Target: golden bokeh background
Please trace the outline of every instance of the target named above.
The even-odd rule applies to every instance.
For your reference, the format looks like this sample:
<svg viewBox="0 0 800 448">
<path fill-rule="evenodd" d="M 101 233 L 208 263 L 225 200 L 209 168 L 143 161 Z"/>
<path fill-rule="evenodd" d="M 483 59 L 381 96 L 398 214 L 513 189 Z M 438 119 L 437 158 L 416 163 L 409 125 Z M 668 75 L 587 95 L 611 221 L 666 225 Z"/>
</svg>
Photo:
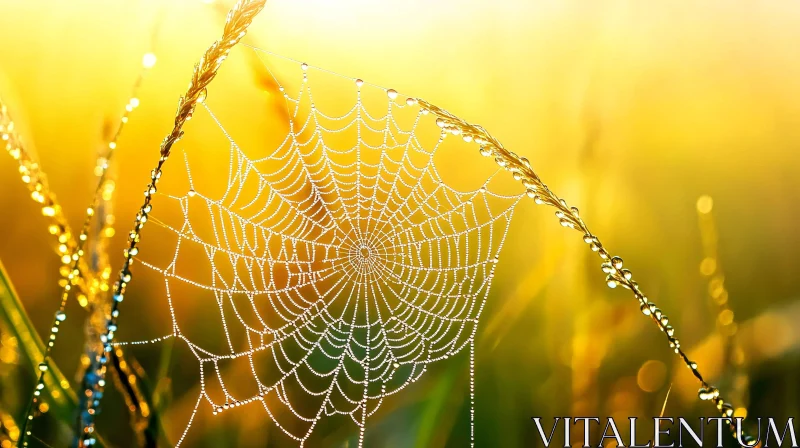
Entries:
<svg viewBox="0 0 800 448">
<path fill-rule="evenodd" d="M 273 0 L 253 24 L 247 43 L 421 97 L 491 131 L 506 147 L 529 158 L 538 174 L 554 191 L 581 209 L 583 218 L 613 253 L 622 256 L 650 297 L 669 315 L 686 350 L 742 414 L 783 418 L 798 415 L 800 358 L 799 297 L 800 211 L 800 52 L 800 5 L 791 1 L 754 2 L 497 0 L 493 2 L 461 1 Z M 517 212 L 477 340 L 477 436 L 480 446 L 528 446 L 538 437 L 530 416 L 658 416 L 669 389 L 665 416 L 716 416 L 712 404 L 697 400 L 697 385 L 628 293 L 606 288 L 598 261 L 575 232 L 560 227 L 551 210 L 529 203 Z M 0 96 L 8 104 L 27 146 L 34 150 L 74 229 L 79 227 L 96 181 L 93 171 L 110 122 L 116 124 L 128 99 L 155 23 L 162 17 L 154 51 L 158 59 L 138 93 L 141 103 L 121 137 L 115 163 L 117 232 L 111 247 L 111 263 L 118 268 L 124 237 L 191 70 L 204 49 L 218 36 L 229 2 L 132 0 L 63 2 L 39 1 L 0 3 Z M 51 249 L 46 220 L 19 179 L 16 162 L 2 153 L 0 165 L 0 256 L 33 322 L 44 335 L 57 305 L 59 260 Z M 382 409 L 367 430 L 373 446 L 462 446 L 468 438 L 467 357 L 461 356 L 441 365 Z M 263 413 L 244 411 L 211 418 L 209 411 L 193 431 L 192 446 L 263 446 L 273 430 Z M 172 367 L 173 393 L 164 416 L 167 434 L 174 443 L 194 403 L 194 367 Z M 167 318 L 146 312 L 161 302 L 140 284 L 123 307 L 121 326 L 157 334 Z M 110 392 L 97 423 L 114 447 L 131 444 L 124 404 Z M 71 380 L 78 367 L 83 331 L 78 317 L 61 334 L 55 360 Z M 17 375 L 4 374 L 2 391 L 0 406 L 18 414 L 33 373 L 20 362 Z M 258 85 L 248 61 L 232 59 L 223 68 L 219 83 Z M 706 262 L 699 209 L 712 218 L 718 237 L 719 258 Z M 351 447 L 357 435 L 355 427 L 332 433 L 323 443 Z M 146 367 L 156 365 L 160 355 L 156 346 L 134 352 Z M 42 438 L 55 442 L 70 428 L 53 423 Z M 739 348 L 726 357 L 722 334 L 735 335 Z M 462 162 L 466 171 L 489 160 L 474 157 Z M 720 299 L 722 283 L 710 281 L 724 267 L 724 299 Z M 71 304 L 72 315 L 81 316 L 80 308 Z M 16 361 L 0 351 L 0 361 Z"/>
</svg>

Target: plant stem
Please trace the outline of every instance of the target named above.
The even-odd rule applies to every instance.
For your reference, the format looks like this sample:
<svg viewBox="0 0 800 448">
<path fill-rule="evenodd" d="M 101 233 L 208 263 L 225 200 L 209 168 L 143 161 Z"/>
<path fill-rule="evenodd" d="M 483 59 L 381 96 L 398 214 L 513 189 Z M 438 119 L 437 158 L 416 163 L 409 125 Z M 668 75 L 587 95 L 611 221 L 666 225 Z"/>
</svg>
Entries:
<svg viewBox="0 0 800 448">
<path fill-rule="evenodd" d="M 469 142 L 473 141 L 479 145 L 481 154 L 488 157 L 492 157 L 499 166 L 512 173 L 514 179 L 522 183 L 528 195 L 538 204 L 543 204 L 556 208 L 555 214 L 561 225 L 581 232 L 585 243 L 603 260 L 601 268 L 606 275 L 606 284 L 613 289 L 619 286 L 630 290 L 639 304 L 641 312 L 650 318 L 665 335 L 670 346 L 701 384 L 698 395 L 700 399 L 712 401 L 723 418 L 733 418 L 733 408 L 731 404 L 724 401 L 717 388 L 711 385 L 704 379 L 695 362 L 691 361 L 683 350 L 667 315 L 646 297 L 633 277 L 631 271 L 623 267 L 623 259 L 610 253 L 582 220 L 576 207 L 569 206 L 565 200 L 560 198 L 543 183 L 527 159 L 507 150 L 501 143 L 480 126 L 471 124 L 421 99 L 417 99 L 423 110 L 435 116 L 437 124 L 445 131 L 462 137 Z M 735 430 L 731 424 L 731 431 Z"/>
</svg>

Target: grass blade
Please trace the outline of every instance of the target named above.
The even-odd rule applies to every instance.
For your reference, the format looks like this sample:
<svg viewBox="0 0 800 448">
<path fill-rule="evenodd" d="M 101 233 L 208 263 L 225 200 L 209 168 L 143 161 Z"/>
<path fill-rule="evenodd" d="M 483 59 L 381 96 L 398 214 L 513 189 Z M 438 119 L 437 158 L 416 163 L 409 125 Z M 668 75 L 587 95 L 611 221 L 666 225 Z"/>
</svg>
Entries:
<svg viewBox="0 0 800 448">
<path fill-rule="evenodd" d="M 8 274 L 0 260 L 0 317 L 7 323 L 9 331 L 16 337 L 25 356 L 28 360 L 32 371 L 38 371 L 38 364 L 42 361 L 45 347 L 44 343 L 38 335 L 9 279 Z M 56 365 L 51 363 L 48 372 L 45 376 L 45 387 L 51 397 L 51 409 L 55 412 L 59 419 L 71 420 L 77 401 L 76 393 L 70 388 L 69 382 Z"/>
</svg>

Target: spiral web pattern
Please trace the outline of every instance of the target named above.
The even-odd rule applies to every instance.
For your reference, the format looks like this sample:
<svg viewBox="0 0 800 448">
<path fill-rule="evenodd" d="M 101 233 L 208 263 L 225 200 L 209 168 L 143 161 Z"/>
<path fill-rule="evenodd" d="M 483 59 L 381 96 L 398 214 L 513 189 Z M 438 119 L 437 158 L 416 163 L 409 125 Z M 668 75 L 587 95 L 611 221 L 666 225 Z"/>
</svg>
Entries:
<svg viewBox="0 0 800 448">
<path fill-rule="evenodd" d="M 321 420 L 335 414 L 348 415 L 359 429 L 359 446 L 363 444 L 367 420 L 387 398 L 421 377 L 430 363 L 445 359 L 467 348 L 470 354 L 470 401 L 474 403 L 474 338 L 512 215 L 521 195 L 495 193 L 488 187 L 493 175 L 473 190 L 459 191 L 445 184 L 433 159 L 447 135 L 412 98 L 399 100 L 397 92 L 350 80 L 356 102 L 347 112 L 334 116 L 317 109 L 309 73 L 332 74 L 300 63 L 302 78 L 294 95 L 278 83 L 285 100 L 289 132 L 275 149 L 241 148 L 206 103 L 195 114 L 206 114 L 217 124 L 231 145 L 225 192 L 204 192 L 203 181 L 192 176 L 191 147 L 184 154 L 189 189 L 177 195 L 157 193 L 160 201 L 172 201 L 184 217 L 171 224 L 154 214 L 152 221 L 175 238 L 174 251 L 169 264 L 138 260 L 164 278 L 173 327 L 170 336 L 128 344 L 153 343 L 173 336 L 185 342 L 200 364 L 201 392 L 179 444 L 183 441 L 200 406 L 207 402 L 216 414 L 249 403 L 258 403 L 283 432 L 303 445 Z M 205 316 L 219 315 L 225 336 L 224 352 L 215 351 L 184 333 L 175 314 L 177 288 L 186 288 L 213 295 L 214 300 L 193 305 L 209 307 Z M 372 115 L 362 98 L 362 89 L 382 89 L 384 111 Z M 237 388 L 223 373 L 226 363 L 245 362 L 253 379 L 235 378 Z M 179 267 L 187 262 L 204 265 L 200 274 L 184 274 Z M 196 223 L 201 222 L 211 231 L 200 232 Z M 421 138 L 423 127 L 435 138 Z"/>
</svg>

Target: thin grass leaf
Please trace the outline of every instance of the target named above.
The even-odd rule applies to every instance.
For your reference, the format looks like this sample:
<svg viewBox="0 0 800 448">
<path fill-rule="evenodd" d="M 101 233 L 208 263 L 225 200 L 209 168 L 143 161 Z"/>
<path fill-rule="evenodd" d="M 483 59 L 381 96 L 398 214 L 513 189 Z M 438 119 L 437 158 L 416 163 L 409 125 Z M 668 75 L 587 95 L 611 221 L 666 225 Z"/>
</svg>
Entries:
<svg viewBox="0 0 800 448">
<path fill-rule="evenodd" d="M 425 401 L 425 405 L 419 415 L 419 425 L 416 434 L 415 446 L 432 446 L 437 436 L 442 428 L 442 424 L 445 419 L 443 414 L 448 411 L 450 398 L 456 391 L 458 372 L 456 366 L 451 366 L 451 368 L 444 372 L 433 390 L 430 391 L 428 396 Z"/>
<path fill-rule="evenodd" d="M 0 259 L 0 317 L 7 325 L 8 330 L 17 338 L 32 370 L 37 371 L 39 362 L 43 359 L 44 344 L 34 328 L 12 284 L 3 264 Z M 77 404 L 77 396 L 66 378 L 55 363 L 51 361 L 45 379 L 45 390 L 49 392 L 51 409 L 56 418 L 68 424 L 72 422 Z M 99 434 L 95 434 L 101 446 L 109 446 Z"/>
<path fill-rule="evenodd" d="M 1 261 L 0 262 L 0 313 L 8 325 L 9 331 L 13 333 L 20 343 L 21 348 L 29 362 L 31 370 L 38 371 L 38 365 L 42 360 L 45 347 L 44 343 L 36 332 L 15 290 Z M 52 398 L 51 403 L 52 409 L 60 419 L 71 421 L 74 409 L 77 404 L 77 397 L 74 391 L 70 388 L 69 383 L 56 365 L 52 363 L 49 366 L 48 375 L 45 375 L 45 388 Z"/>
<path fill-rule="evenodd" d="M 671 391 L 673 384 L 671 383 L 669 388 L 666 394 L 661 410 L 659 417 L 663 418 L 667 404 Z"/>
</svg>

